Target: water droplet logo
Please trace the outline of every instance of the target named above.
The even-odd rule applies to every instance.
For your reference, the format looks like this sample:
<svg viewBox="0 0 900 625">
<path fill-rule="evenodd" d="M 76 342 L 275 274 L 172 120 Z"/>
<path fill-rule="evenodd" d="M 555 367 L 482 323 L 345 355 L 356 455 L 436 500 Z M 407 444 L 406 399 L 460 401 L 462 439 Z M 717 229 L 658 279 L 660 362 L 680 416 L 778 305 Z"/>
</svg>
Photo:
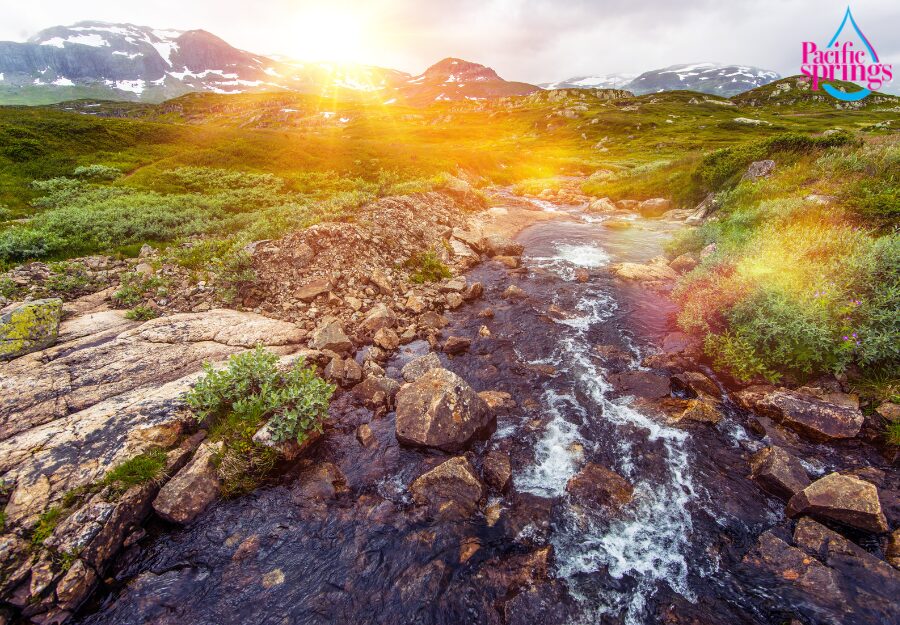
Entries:
<svg viewBox="0 0 900 625">
<path fill-rule="evenodd" d="M 839 80 L 855 83 L 865 83 L 866 86 L 857 91 L 849 92 L 824 83 L 822 89 L 836 99 L 851 102 L 861 100 L 893 79 L 892 66 L 881 63 L 877 53 L 869 40 L 858 26 L 849 7 L 834 35 L 825 47 L 821 49 L 813 42 L 807 41 L 802 42 L 802 73 L 811 78 L 812 90 L 818 90 L 820 81 L 832 81 Z M 855 33 L 862 45 L 857 49 L 849 39 Z M 847 30 L 846 37 L 841 36 Z"/>
</svg>

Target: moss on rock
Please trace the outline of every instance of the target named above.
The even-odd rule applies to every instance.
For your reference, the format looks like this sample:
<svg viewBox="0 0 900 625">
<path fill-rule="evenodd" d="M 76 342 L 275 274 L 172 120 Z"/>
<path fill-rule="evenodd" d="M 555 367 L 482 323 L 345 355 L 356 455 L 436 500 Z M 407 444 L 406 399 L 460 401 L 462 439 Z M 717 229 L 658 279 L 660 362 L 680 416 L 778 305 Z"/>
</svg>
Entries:
<svg viewBox="0 0 900 625">
<path fill-rule="evenodd" d="M 31 301 L 14 308 L 0 316 L 0 361 L 12 359 L 51 346 L 57 338 L 62 314 L 62 300 L 57 298 Z"/>
</svg>

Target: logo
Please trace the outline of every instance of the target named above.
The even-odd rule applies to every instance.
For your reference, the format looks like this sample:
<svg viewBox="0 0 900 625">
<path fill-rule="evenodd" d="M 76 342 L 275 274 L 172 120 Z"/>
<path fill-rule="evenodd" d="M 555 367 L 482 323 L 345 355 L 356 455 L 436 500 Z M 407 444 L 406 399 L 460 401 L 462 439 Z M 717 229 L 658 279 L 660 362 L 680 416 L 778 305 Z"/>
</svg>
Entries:
<svg viewBox="0 0 900 625">
<path fill-rule="evenodd" d="M 856 101 L 861 100 L 893 79 L 892 65 L 882 64 L 873 46 L 857 25 L 848 6 L 841 24 L 827 45 L 820 49 L 813 41 L 802 41 L 802 61 L 801 70 L 804 75 L 810 77 L 813 91 L 818 91 L 820 81 L 831 81 L 838 80 L 866 85 L 856 92 L 844 92 L 831 85 L 823 84 L 822 88 L 834 98 L 845 101 Z M 847 38 L 852 36 L 854 30 L 862 46 L 857 47 Z M 838 41 L 848 24 L 853 28 L 842 41 Z"/>
</svg>

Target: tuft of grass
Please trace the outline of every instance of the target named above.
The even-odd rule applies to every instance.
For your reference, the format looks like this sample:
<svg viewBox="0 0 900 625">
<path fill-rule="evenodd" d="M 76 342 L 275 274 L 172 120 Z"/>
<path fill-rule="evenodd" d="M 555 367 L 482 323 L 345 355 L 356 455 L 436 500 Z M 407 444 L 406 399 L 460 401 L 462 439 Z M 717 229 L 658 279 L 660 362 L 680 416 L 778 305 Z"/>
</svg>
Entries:
<svg viewBox="0 0 900 625">
<path fill-rule="evenodd" d="M 888 444 L 895 446 L 900 446 L 900 421 L 895 421 L 890 423 L 886 427 L 886 437 Z"/>
<path fill-rule="evenodd" d="M 148 306 L 141 304 L 139 304 L 125 313 L 125 317 L 130 320 L 145 321 L 156 318 L 158 316 L 158 312 L 154 309 Z"/>
<path fill-rule="evenodd" d="M 127 460 L 110 470 L 104 477 L 102 481 L 102 486 L 109 486 L 116 492 L 124 492 L 133 486 L 143 484 L 160 478 L 165 468 L 167 457 L 165 450 L 158 448 L 153 448 Z"/>
<path fill-rule="evenodd" d="M 37 548 L 41 547 L 46 539 L 50 537 L 57 526 L 63 517 L 63 509 L 59 506 L 52 506 L 43 512 L 40 516 L 31 536 L 31 544 L 33 548 Z"/>
</svg>

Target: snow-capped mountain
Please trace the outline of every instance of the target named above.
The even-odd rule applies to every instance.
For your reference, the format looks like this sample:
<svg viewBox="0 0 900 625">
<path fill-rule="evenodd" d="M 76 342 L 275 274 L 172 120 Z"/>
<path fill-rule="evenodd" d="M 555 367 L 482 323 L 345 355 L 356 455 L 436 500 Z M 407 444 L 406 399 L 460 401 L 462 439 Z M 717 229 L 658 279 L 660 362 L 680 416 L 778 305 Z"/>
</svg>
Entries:
<svg viewBox="0 0 900 625">
<path fill-rule="evenodd" d="M 79 98 L 93 98 L 157 102 L 189 92 L 200 91 L 227 93 L 288 90 L 333 95 L 340 92 L 370 92 L 386 101 L 400 99 L 422 103 L 435 101 L 485 98 L 528 93 L 537 90 L 536 86 L 504 81 L 491 68 L 457 59 L 445 59 L 416 77 L 396 70 L 364 65 L 306 62 L 256 54 L 235 48 L 223 40 L 203 30 L 178 31 L 141 26 L 88 21 L 69 26 L 57 26 L 40 32 L 26 42 L 0 42 L 0 103 L 50 103 Z"/>
<path fill-rule="evenodd" d="M 428 68 L 424 73 L 408 79 L 403 83 L 396 86 L 395 91 L 409 101 L 424 103 L 433 101 L 468 100 L 476 100 L 515 95 L 524 95 L 540 90 L 537 86 L 525 83 L 505 81 L 492 69 L 486 66 L 456 58 L 446 58 Z"/>
<path fill-rule="evenodd" d="M 643 73 L 636 77 L 624 88 L 638 95 L 673 90 L 688 90 L 728 97 L 765 85 L 782 77 L 776 72 L 749 66 L 729 65 L 710 63 L 697 63 L 676 65 Z"/>
<path fill-rule="evenodd" d="M 546 83 L 539 85 L 546 89 L 571 88 L 610 88 L 627 90 L 637 95 L 675 90 L 688 90 L 727 97 L 735 95 L 772 82 L 782 77 L 776 72 L 748 66 L 726 65 L 711 63 L 697 63 L 675 65 L 638 74 L 613 74 L 575 77 L 555 83 Z"/>
<path fill-rule="evenodd" d="M 635 73 L 613 73 L 613 74 L 582 76 L 573 77 L 559 82 L 551 83 L 542 83 L 539 86 L 545 89 L 558 89 L 579 88 L 602 89 L 624 89 L 638 75 Z"/>
</svg>

